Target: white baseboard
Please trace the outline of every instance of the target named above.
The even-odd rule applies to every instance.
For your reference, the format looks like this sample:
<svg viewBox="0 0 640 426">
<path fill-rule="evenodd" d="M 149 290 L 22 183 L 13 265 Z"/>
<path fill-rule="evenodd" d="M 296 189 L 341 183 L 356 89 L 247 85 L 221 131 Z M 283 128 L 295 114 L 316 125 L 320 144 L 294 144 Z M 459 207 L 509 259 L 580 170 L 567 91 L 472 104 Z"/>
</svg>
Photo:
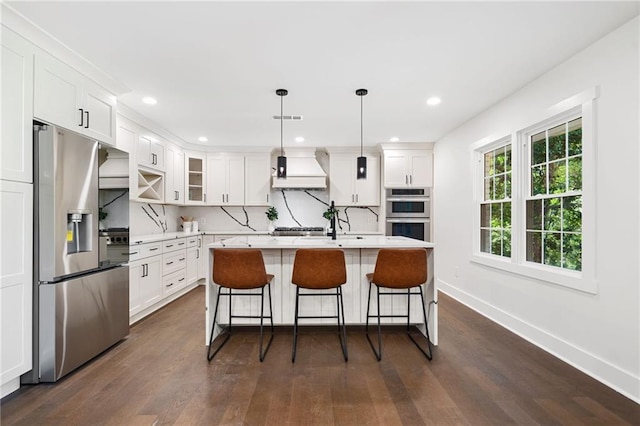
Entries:
<svg viewBox="0 0 640 426">
<path fill-rule="evenodd" d="M 450 296 L 473 310 L 497 323 L 524 339 L 546 351 L 639 404 L 640 402 L 640 378 L 574 345 L 500 309 L 482 300 L 439 279 L 437 283 L 438 290 Z M 441 339 L 446 339 L 446 336 L 440 336 Z"/>
<path fill-rule="evenodd" d="M 20 377 L 17 377 L 17 378 L 10 380 L 5 383 L 2 384 L 0 388 L 0 398 L 3 398 L 8 395 L 14 392 L 20 388 Z"/>
</svg>

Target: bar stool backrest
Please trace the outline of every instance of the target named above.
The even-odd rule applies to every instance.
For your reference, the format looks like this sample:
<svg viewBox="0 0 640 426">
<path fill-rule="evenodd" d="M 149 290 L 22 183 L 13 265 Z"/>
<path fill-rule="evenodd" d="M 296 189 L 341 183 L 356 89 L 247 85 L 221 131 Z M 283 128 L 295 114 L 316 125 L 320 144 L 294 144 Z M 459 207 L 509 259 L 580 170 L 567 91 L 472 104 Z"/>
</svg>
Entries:
<svg viewBox="0 0 640 426">
<path fill-rule="evenodd" d="M 417 249 L 383 249 L 379 250 L 373 275 L 372 282 L 381 287 L 394 288 L 411 288 L 425 283 L 427 279 L 427 262 L 426 249 L 421 248 Z"/>
<path fill-rule="evenodd" d="M 259 249 L 251 248 L 244 249 L 213 249 L 213 282 L 223 287 L 235 289 L 248 289 L 264 287 L 269 281 L 265 268 L 262 254 Z"/>
<path fill-rule="evenodd" d="M 335 288 L 347 282 L 344 252 L 339 249 L 298 249 L 296 252 L 292 276 L 292 283 L 302 288 L 315 289 L 326 289 Z"/>
</svg>

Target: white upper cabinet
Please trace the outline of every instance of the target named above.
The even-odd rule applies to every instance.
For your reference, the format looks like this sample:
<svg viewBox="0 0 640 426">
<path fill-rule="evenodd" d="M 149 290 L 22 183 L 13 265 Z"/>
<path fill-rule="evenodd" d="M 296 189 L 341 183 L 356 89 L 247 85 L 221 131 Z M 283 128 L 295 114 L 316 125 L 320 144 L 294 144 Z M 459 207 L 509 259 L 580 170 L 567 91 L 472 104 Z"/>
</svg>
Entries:
<svg viewBox="0 0 640 426">
<path fill-rule="evenodd" d="M 33 181 L 32 174 L 32 129 L 33 107 L 33 70 L 34 56 L 36 48 L 25 40 L 2 26 L 0 71 L 2 94 L 1 98 L 2 124 L 0 128 L 1 135 L 0 146 L 0 179 L 31 183 Z"/>
<path fill-rule="evenodd" d="M 154 169 L 160 171 L 165 171 L 165 147 L 163 143 L 141 135 L 138 140 L 136 155 L 138 165 Z"/>
<path fill-rule="evenodd" d="M 330 198 L 339 206 L 380 206 L 380 161 L 379 156 L 373 155 L 366 156 L 367 160 L 367 179 L 356 179 L 357 169 L 356 167 L 358 154 L 339 154 L 330 153 Z"/>
<path fill-rule="evenodd" d="M 169 145 L 167 148 L 166 169 L 165 182 L 165 202 L 169 204 L 185 205 L 185 186 L 184 181 L 185 177 L 184 166 L 185 168 L 184 155 L 184 151 L 173 145 Z"/>
<path fill-rule="evenodd" d="M 116 99 L 114 95 L 77 71 L 49 55 L 44 53 L 37 53 L 35 62 L 34 116 L 49 123 L 69 129 L 108 144 L 114 145 L 115 133 L 115 121 Z"/>
<path fill-rule="evenodd" d="M 384 187 L 389 188 L 414 187 L 433 187 L 433 159 L 432 150 L 384 150 Z"/>
<path fill-rule="evenodd" d="M 206 204 L 211 205 L 234 205 L 239 206 L 244 204 L 245 175 L 244 156 L 240 154 L 220 154 L 207 156 L 206 197 Z"/>
<path fill-rule="evenodd" d="M 265 153 L 263 154 L 247 154 L 244 159 L 245 163 L 245 205 L 250 206 L 264 206 L 269 205 L 271 169 L 271 161 L 270 154 Z"/>
</svg>

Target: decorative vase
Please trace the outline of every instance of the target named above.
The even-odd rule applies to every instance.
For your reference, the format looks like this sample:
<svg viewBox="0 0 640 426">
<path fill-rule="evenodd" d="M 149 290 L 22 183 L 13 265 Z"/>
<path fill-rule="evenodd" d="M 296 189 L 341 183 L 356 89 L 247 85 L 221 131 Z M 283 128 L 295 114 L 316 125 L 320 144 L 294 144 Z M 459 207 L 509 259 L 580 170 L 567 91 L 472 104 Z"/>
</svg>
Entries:
<svg viewBox="0 0 640 426">
<path fill-rule="evenodd" d="M 275 226 L 273 221 L 269 221 L 268 227 L 268 231 L 269 235 L 273 235 L 273 234 L 275 230 Z"/>
</svg>

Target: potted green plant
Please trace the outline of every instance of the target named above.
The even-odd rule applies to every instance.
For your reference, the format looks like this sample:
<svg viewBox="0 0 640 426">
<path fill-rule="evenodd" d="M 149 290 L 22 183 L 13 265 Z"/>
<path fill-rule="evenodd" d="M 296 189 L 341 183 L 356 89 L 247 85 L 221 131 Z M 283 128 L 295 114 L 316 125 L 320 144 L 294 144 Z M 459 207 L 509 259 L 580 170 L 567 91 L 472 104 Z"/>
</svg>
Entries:
<svg viewBox="0 0 640 426">
<path fill-rule="evenodd" d="M 274 228 L 275 230 L 274 224 L 273 222 L 278 219 L 278 213 L 277 209 L 273 206 L 269 206 L 265 213 L 269 222 L 268 229 L 269 234 L 273 234 Z"/>
</svg>

